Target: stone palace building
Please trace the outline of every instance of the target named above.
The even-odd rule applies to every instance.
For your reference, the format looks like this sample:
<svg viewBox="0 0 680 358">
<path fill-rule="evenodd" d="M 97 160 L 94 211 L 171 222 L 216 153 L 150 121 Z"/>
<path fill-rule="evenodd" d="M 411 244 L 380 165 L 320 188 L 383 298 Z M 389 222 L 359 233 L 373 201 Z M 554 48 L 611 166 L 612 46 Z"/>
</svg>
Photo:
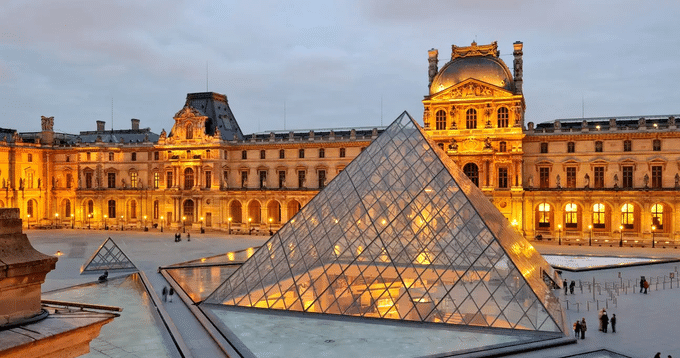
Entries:
<svg viewBox="0 0 680 358">
<path fill-rule="evenodd" d="M 23 133 L 0 127 L 0 207 L 19 207 L 26 226 L 105 227 L 208 228 L 252 233 L 273 231 L 285 223 L 381 132 L 381 128 L 334 129 L 266 132 L 243 135 L 224 95 L 210 92 L 188 94 L 185 106 L 175 115 L 171 132 L 154 133 L 148 128 L 140 128 L 140 121 L 132 118 L 130 130 L 106 130 L 104 121 L 96 121 L 97 129 L 76 134 L 54 133 L 52 117 L 41 117 L 41 132 Z M 524 114 L 526 106 L 522 89 L 522 42 L 514 43 L 513 71 L 502 61 L 496 42 L 488 45 L 453 46 L 450 60 L 439 69 L 437 49 L 429 50 L 429 89 L 424 99 L 423 128 L 526 238 L 540 237 L 565 243 L 632 246 L 639 245 L 675 245 L 676 235 L 680 239 L 678 191 L 680 187 L 680 134 L 673 116 L 564 119 L 525 123 Z"/>
</svg>

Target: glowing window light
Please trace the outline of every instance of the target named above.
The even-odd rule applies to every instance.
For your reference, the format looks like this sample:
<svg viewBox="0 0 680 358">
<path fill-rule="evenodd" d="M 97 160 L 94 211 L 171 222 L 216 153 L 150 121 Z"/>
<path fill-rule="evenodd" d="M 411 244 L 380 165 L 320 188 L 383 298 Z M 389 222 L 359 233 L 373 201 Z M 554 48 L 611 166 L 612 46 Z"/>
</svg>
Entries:
<svg viewBox="0 0 680 358">
<path fill-rule="evenodd" d="M 246 254 L 247 252 L 247 257 L 250 258 L 254 253 L 254 248 L 251 247 L 247 249 Z"/>
<path fill-rule="evenodd" d="M 339 245 L 335 245 L 334 248 L 334 252 L 336 256 L 340 256 L 341 250 L 340 252 L 340 247 Z"/>
<path fill-rule="evenodd" d="M 229 261 L 233 261 L 235 260 L 235 256 L 234 252 L 228 252 L 227 255 Z"/>
</svg>

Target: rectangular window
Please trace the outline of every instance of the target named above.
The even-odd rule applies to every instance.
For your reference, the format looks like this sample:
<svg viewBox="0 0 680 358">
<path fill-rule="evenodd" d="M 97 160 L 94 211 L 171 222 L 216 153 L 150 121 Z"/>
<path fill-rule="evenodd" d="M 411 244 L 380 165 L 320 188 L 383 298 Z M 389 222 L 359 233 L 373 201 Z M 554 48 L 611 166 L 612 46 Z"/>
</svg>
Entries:
<svg viewBox="0 0 680 358">
<path fill-rule="evenodd" d="M 624 152 L 628 152 L 632 151 L 632 141 L 630 140 L 625 140 L 623 143 L 623 150 Z"/>
<path fill-rule="evenodd" d="M 158 189 L 159 188 L 160 178 L 160 173 L 156 172 L 154 172 L 154 189 Z"/>
<path fill-rule="evenodd" d="M 159 153 L 160 152 L 156 151 L 154 153 L 154 160 L 157 161 L 159 160 Z"/>
<path fill-rule="evenodd" d="M 228 187 L 229 183 L 228 179 L 229 175 L 229 172 L 225 170 L 224 172 L 223 170 L 223 176 L 224 186 L 227 187 Z"/>
<path fill-rule="evenodd" d="M 116 174 L 114 173 L 108 173 L 107 178 L 108 176 L 108 188 L 115 188 L 116 186 Z"/>
<path fill-rule="evenodd" d="M 594 188 L 604 188 L 604 167 L 594 167 Z"/>
<path fill-rule="evenodd" d="M 574 153 L 575 151 L 575 143 L 573 142 L 568 142 L 567 145 L 567 152 L 570 153 Z"/>
<path fill-rule="evenodd" d="M 548 143 L 546 142 L 542 143 L 540 143 L 540 153 L 548 153 Z"/>
<path fill-rule="evenodd" d="M 65 159 L 67 159 L 64 161 L 69 162 L 70 162 L 70 155 L 67 155 Z"/>
<path fill-rule="evenodd" d="M 567 167 L 566 170 L 566 187 L 569 188 L 575 188 L 576 186 L 576 168 L 574 167 Z"/>
<path fill-rule="evenodd" d="M 205 174 L 205 188 L 210 189 L 212 185 L 212 172 L 210 171 L 206 171 Z"/>
<path fill-rule="evenodd" d="M 260 171 L 259 172 L 259 188 L 261 188 L 261 189 L 266 187 L 267 175 L 267 171 L 263 170 L 262 170 Z"/>
<path fill-rule="evenodd" d="M 306 173 L 304 170 L 300 170 L 299 172 L 298 170 L 298 186 L 299 188 L 303 188 L 305 184 L 306 178 Z"/>
<path fill-rule="evenodd" d="M 241 174 L 241 186 L 242 188 L 246 188 L 247 187 L 248 179 L 248 172 L 246 171 L 242 171 Z"/>
<path fill-rule="evenodd" d="M 173 172 L 169 171 L 166 174 L 166 188 L 172 188 L 173 186 Z"/>
<path fill-rule="evenodd" d="M 622 167 L 622 187 L 625 188 L 633 188 L 633 166 L 626 166 Z"/>
<path fill-rule="evenodd" d="M 108 157 L 109 157 L 109 161 L 114 161 L 114 154 L 113 152 L 109 152 Z"/>
<path fill-rule="evenodd" d="M 662 166 L 652 166 L 652 188 L 658 188 L 658 189 L 662 188 Z"/>
<path fill-rule="evenodd" d="M 93 173 L 88 172 L 86 173 L 85 174 L 85 185 L 87 189 L 93 188 L 92 187 L 92 177 Z"/>
<path fill-rule="evenodd" d="M 285 187 L 286 175 L 286 171 L 281 170 L 283 171 L 278 171 L 278 186 L 279 188 L 283 188 Z"/>
<path fill-rule="evenodd" d="M 266 159 L 266 151 L 264 150 L 260 150 L 260 159 Z"/>
<path fill-rule="evenodd" d="M 33 155 L 30 153 L 28 153 L 27 156 L 27 160 L 28 162 L 32 162 L 33 160 Z"/>
<path fill-rule="evenodd" d="M 326 171 L 324 170 L 318 170 L 318 188 L 324 188 L 326 185 Z"/>
<path fill-rule="evenodd" d="M 661 140 L 657 139 L 653 140 L 653 151 L 661 151 Z"/>
<path fill-rule="evenodd" d="M 550 172 L 550 168 L 544 167 L 540 168 L 539 169 L 539 187 L 542 188 L 549 188 L 550 182 L 549 178 Z"/>
<path fill-rule="evenodd" d="M 603 142 L 601 141 L 596 141 L 595 144 L 595 152 L 603 152 Z"/>
<path fill-rule="evenodd" d="M 87 152 L 86 155 L 87 161 L 91 161 L 91 152 Z"/>
<path fill-rule="evenodd" d="M 299 158 L 305 158 L 305 150 L 303 149 L 299 149 Z"/>
<path fill-rule="evenodd" d="M 153 219 L 157 219 L 156 220 L 159 218 L 159 201 L 157 200 L 156 199 L 153 203 Z"/>
<path fill-rule="evenodd" d="M 285 151 L 284 149 L 280 149 L 279 152 L 279 158 L 281 159 L 285 159 Z"/>
<path fill-rule="evenodd" d="M 346 155 L 346 149 L 344 148 L 340 148 L 339 155 L 340 158 L 344 158 Z"/>
<path fill-rule="evenodd" d="M 137 186 L 138 174 L 135 172 L 131 172 L 130 175 L 130 184 L 132 188 L 136 188 Z"/>
<path fill-rule="evenodd" d="M 133 152 L 132 154 L 131 152 L 131 161 L 136 161 L 137 157 L 137 153 Z"/>
<path fill-rule="evenodd" d="M 241 158 L 242 160 L 246 160 L 247 158 L 247 151 L 245 150 L 243 150 L 241 154 Z"/>
<path fill-rule="evenodd" d="M 33 173 L 27 173 L 27 187 L 30 189 L 34 188 L 33 187 Z"/>
<path fill-rule="evenodd" d="M 508 169 L 506 168 L 498 168 L 498 188 L 508 188 Z"/>
<path fill-rule="evenodd" d="M 319 158 L 325 158 L 325 149 L 321 148 L 319 150 Z"/>
</svg>

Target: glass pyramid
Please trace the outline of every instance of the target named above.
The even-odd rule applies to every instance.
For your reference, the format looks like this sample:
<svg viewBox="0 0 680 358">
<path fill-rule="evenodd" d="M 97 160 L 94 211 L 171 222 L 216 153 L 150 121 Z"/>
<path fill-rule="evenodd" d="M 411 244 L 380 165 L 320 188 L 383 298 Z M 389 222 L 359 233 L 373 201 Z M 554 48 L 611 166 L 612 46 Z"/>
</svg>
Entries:
<svg viewBox="0 0 680 358">
<path fill-rule="evenodd" d="M 405 112 L 340 173 L 291 220 L 209 296 L 204 302 L 237 306 L 401 320 L 569 333 L 562 308 L 543 280 L 545 275 L 554 276 L 554 271 L 530 244 L 514 230 L 507 220 L 453 162 L 448 156 L 429 140 L 415 121 Z"/>
<path fill-rule="evenodd" d="M 128 269 L 137 270 L 136 266 L 131 261 L 115 243 L 110 237 L 109 237 L 97 250 L 81 269 L 81 273 L 86 272 L 109 270 L 123 270 Z"/>
</svg>

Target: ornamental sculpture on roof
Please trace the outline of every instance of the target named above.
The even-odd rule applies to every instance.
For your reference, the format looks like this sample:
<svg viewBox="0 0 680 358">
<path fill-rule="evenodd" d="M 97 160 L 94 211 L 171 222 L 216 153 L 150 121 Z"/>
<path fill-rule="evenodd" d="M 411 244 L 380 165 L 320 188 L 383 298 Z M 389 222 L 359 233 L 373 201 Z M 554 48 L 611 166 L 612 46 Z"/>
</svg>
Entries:
<svg viewBox="0 0 680 358">
<path fill-rule="evenodd" d="M 477 43 L 473 41 L 471 46 L 460 47 L 452 44 L 452 55 L 451 59 L 475 56 L 491 56 L 498 57 L 499 53 L 498 49 L 497 42 L 495 41 L 488 45 L 477 45 Z"/>
</svg>

